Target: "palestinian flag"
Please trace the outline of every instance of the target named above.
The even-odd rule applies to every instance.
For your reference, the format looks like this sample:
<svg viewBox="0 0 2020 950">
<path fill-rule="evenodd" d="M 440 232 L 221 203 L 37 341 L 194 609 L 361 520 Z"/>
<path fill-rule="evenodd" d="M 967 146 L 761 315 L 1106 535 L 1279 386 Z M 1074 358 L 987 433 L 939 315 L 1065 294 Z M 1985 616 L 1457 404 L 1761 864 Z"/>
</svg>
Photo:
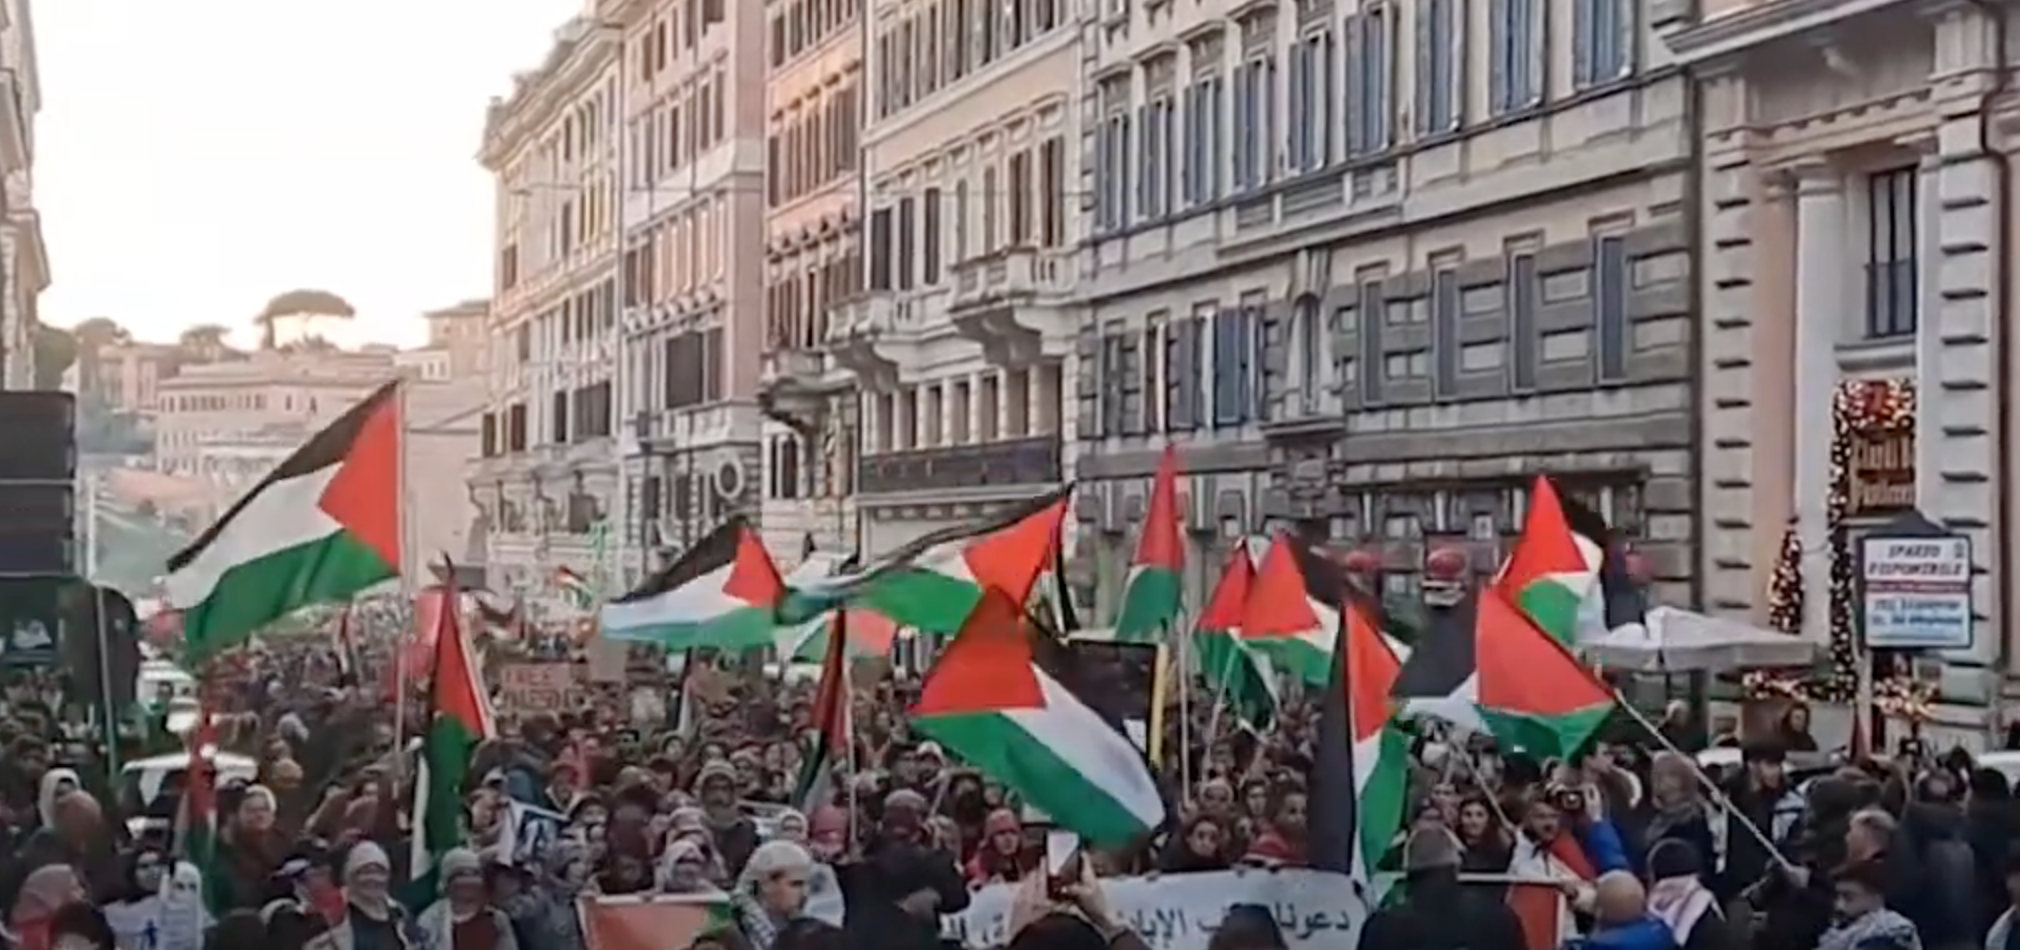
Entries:
<svg viewBox="0 0 2020 950">
<path fill-rule="evenodd" d="M 911 711 L 914 731 L 934 741 L 1018 794 L 1024 802 L 1048 815 L 1059 826 L 1099 846 L 1129 846 L 1165 823 L 1166 812 L 1157 781 L 1143 755 L 1118 725 L 1107 720 L 1069 687 L 1040 658 L 1021 603 L 1001 590 L 989 589 L 923 682 L 918 702 Z"/>
<path fill-rule="evenodd" d="M 577 609 L 586 610 L 592 609 L 595 605 L 597 597 L 592 585 L 588 580 L 569 568 L 562 566 L 555 569 L 553 580 L 555 586 L 562 594 L 565 600 Z"/>
<path fill-rule="evenodd" d="M 1334 650 L 1339 638 L 1339 615 L 1335 606 L 1343 600 L 1344 577 L 1338 568 L 1312 552 L 1308 546 L 1280 533 L 1272 540 L 1258 564 L 1244 603 L 1241 638 L 1249 647 L 1270 656 L 1277 667 L 1316 687 L 1323 687 L 1333 679 Z"/>
<path fill-rule="evenodd" d="M 224 896 L 214 884 L 224 880 L 218 863 L 216 802 L 217 772 L 214 757 L 217 751 L 217 727 L 209 699 L 206 694 L 200 700 L 197 723 L 189 735 L 185 786 L 178 808 L 175 830 L 175 852 L 179 860 L 191 863 L 203 872 L 203 901 L 215 917 L 224 913 Z"/>
<path fill-rule="evenodd" d="M 438 895 L 435 858 L 464 843 L 461 824 L 463 803 L 469 790 L 468 767 L 477 746 L 496 735 L 486 690 L 454 609 L 442 609 L 437 614 L 429 719 L 415 779 L 412 810 L 416 827 L 411 837 L 410 883 L 402 890 L 403 903 L 416 910 L 429 906 Z M 446 601 L 456 603 L 452 587 Z"/>
<path fill-rule="evenodd" d="M 1175 447 L 1167 445 L 1155 477 L 1146 516 L 1123 595 L 1121 610 L 1115 625 L 1117 640 L 1125 642 L 1159 642 L 1176 622 L 1182 603 L 1183 550 L 1177 504 L 1177 461 Z"/>
<path fill-rule="evenodd" d="M 401 467 L 403 428 L 398 382 L 380 388 L 290 455 L 187 547 L 169 559 L 164 584 L 171 604 L 181 611 L 188 656 L 197 660 L 244 642 L 254 631 L 305 606 L 346 602 L 361 591 L 399 575 L 402 559 Z"/>
<path fill-rule="evenodd" d="M 1236 548 L 1196 622 L 1193 641 L 1198 669 L 1218 698 L 1241 724 L 1258 733 L 1269 727 L 1279 706 L 1276 669 L 1267 656 L 1251 648 L 1241 637 L 1241 625 L 1255 569 L 1246 542 Z"/>
<path fill-rule="evenodd" d="M 1603 518 L 1573 500 L 1562 499 L 1550 478 L 1539 475 L 1533 487 L 1523 532 L 1495 583 L 1505 597 L 1518 606 L 1536 626 L 1568 648 L 1575 650 L 1581 634 L 1642 622 L 1640 597 L 1631 587 L 1619 548 Z"/>
<path fill-rule="evenodd" d="M 897 638 L 898 626 L 873 611 L 859 608 L 840 608 L 823 614 L 797 627 L 782 628 L 777 645 L 781 654 L 793 662 L 823 662 L 833 638 L 838 633 L 843 634 L 846 651 L 850 658 L 889 656 Z"/>
<path fill-rule="evenodd" d="M 1340 641 L 1334 653 L 1333 676 L 1320 697 L 1320 714 L 1311 778 L 1310 859 L 1314 867 L 1348 874 L 1365 883 L 1403 825 L 1411 762 L 1408 739 L 1394 726 L 1390 697 L 1400 670 L 1400 662 L 1381 629 L 1379 612 L 1343 583 L 1346 601 L 1340 608 Z"/>
<path fill-rule="evenodd" d="M 839 611 L 833 623 L 835 629 L 828 639 L 813 710 L 813 747 L 805 758 L 792 800 L 802 814 L 812 815 L 817 807 L 830 803 L 837 755 L 847 756 L 851 748 L 851 695 L 848 664 L 848 611 Z"/>
<path fill-rule="evenodd" d="M 985 588 L 1006 592 L 1018 605 L 1026 604 L 1041 575 L 1051 567 L 1072 488 L 1070 484 L 980 524 L 965 525 L 927 535 L 863 569 L 797 585 L 780 610 L 786 623 L 796 624 L 844 604 L 873 610 L 899 627 L 909 627 L 923 633 L 945 635 L 957 633 L 982 599 Z"/>
<path fill-rule="evenodd" d="M 1393 694 L 1403 700 L 1454 700 L 1472 703 L 1504 749 L 1521 749 L 1535 758 L 1570 757 L 1580 749 L 1614 709 L 1615 694 L 1561 644 L 1541 630 L 1495 586 L 1473 591 L 1453 607 L 1433 610 L 1422 638 L 1404 663 Z"/>
<path fill-rule="evenodd" d="M 604 605 L 601 612 L 602 634 L 614 640 L 658 643 L 669 650 L 712 648 L 736 651 L 775 644 L 777 606 L 786 588 L 757 532 L 740 516 L 728 520 L 698 542 L 670 566 L 647 580 L 640 588 Z"/>
</svg>

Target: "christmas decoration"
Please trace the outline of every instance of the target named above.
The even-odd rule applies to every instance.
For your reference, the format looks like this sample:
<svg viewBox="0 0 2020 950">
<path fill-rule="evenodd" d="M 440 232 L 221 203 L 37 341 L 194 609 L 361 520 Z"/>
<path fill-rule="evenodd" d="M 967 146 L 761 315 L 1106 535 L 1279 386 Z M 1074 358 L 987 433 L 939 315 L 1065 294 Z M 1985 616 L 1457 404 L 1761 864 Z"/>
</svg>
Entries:
<svg viewBox="0 0 2020 950">
<path fill-rule="evenodd" d="M 1879 713 L 1888 717 L 1906 719 L 1913 723 L 1925 723 L 1933 717 L 1933 705 L 1937 691 L 1933 683 L 1918 681 L 1903 675 L 1876 681 L 1874 685 L 1874 704 Z"/>
<path fill-rule="evenodd" d="M 1800 538 L 1795 528 L 1791 527 L 1785 531 L 1768 586 L 1769 623 L 1772 630 L 1792 635 L 1800 635 L 1805 602 L 1801 565 L 1802 548 Z"/>
<path fill-rule="evenodd" d="M 1828 668 L 1812 686 L 1817 698 L 1837 703 L 1850 699 L 1856 690 L 1856 564 L 1848 535 L 1842 523 L 1850 507 L 1853 452 L 1858 438 L 1914 431 L 1916 396 L 1914 381 L 1905 379 L 1845 380 L 1838 385 L 1833 402 L 1833 434 L 1825 517 L 1830 539 Z"/>
<path fill-rule="evenodd" d="M 1424 574 L 1427 579 L 1450 582 L 1462 580 L 1470 567 L 1470 559 L 1465 551 L 1455 547 L 1439 547 L 1426 556 L 1424 564 Z"/>
<path fill-rule="evenodd" d="M 1382 561 L 1380 556 L 1374 552 L 1365 548 L 1356 548 L 1340 557 L 1341 566 L 1348 574 L 1366 577 L 1380 574 L 1382 567 Z"/>
</svg>

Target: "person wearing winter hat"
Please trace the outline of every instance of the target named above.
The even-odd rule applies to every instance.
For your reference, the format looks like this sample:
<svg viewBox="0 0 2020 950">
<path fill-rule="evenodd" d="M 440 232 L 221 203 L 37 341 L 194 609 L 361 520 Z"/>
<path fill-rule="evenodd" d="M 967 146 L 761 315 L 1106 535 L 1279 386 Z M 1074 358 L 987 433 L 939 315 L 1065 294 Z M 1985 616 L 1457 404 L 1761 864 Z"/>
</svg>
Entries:
<svg viewBox="0 0 2020 950">
<path fill-rule="evenodd" d="M 324 903 L 335 890 L 330 881 L 327 866 L 310 855 L 298 853 L 283 863 L 273 876 L 273 890 L 286 895 L 264 905 L 259 912 L 273 946 L 282 950 L 301 947 L 330 927 L 332 914 L 340 918 L 342 912 L 341 895 L 337 895 L 339 902 L 336 907 L 325 909 Z"/>
<path fill-rule="evenodd" d="M 1014 883 L 1035 867 L 1032 850 L 1026 846 L 1022 824 L 1016 813 L 1008 809 L 997 809 L 989 814 L 984 821 L 983 838 L 973 857 L 968 861 L 964 869 L 967 883 L 972 887 L 995 883 Z"/>
<path fill-rule="evenodd" d="M 1743 945 L 1725 925 L 1723 912 L 1716 897 L 1701 879 L 1704 868 L 1701 855 L 1691 843 L 1678 839 L 1663 839 L 1650 851 L 1647 861 L 1649 883 L 1646 903 L 1649 914 L 1667 926 L 1677 947 L 1683 950 L 1732 950 Z"/>
<path fill-rule="evenodd" d="M 1474 892 L 1460 884 L 1458 874 L 1463 855 L 1455 836 L 1441 826 L 1414 830 L 1405 842 L 1402 855 L 1407 888 L 1401 905 L 1383 908 L 1368 918 L 1359 939 L 1359 950 L 1415 950 L 1431 946 L 1462 946 L 1475 950 L 1522 950 L 1527 945 L 1520 921 L 1498 894 Z"/>
<path fill-rule="evenodd" d="M 442 896 L 419 914 L 417 922 L 425 950 L 518 950 L 515 933 L 508 915 L 490 904 L 482 860 L 475 850 L 455 848 L 443 854 L 437 865 Z"/>
<path fill-rule="evenodd" d="M 419 933 L 412 928 L 400 905 L 391 898 L 390 889 L 392 864 L 384 849 L 368 839 L 351 845 L 342 859 L 342 883 L 347 909 L 334 926 L 305 945 L 304 950 L 414 950 L 422 942 Z"/>
</svg>

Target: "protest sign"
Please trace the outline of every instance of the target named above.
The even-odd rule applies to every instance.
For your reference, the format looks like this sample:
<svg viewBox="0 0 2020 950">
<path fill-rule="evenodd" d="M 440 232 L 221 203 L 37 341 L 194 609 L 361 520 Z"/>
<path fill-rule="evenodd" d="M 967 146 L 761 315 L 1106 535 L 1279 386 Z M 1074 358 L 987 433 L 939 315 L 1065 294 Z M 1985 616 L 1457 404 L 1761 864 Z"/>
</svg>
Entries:
<svg viewBox="0 0 2020 950">
<path fill-rule="evenodd" d="M 577 684 L 574 667 L 568 662 L 518 662 L 504 665 L 501 671 L 500 690 L 502 704 L 512 712 L 523 714 L 563 711 L 572 707 L 576 698 Z"/>
<path fill-rule="evenodd" d="M 606 896 L 582 897 L 577 902 L 586 950 L 663 950 L 688 947 L 701 935 L 723 931 L 733 926 L 728 896 L 718 892 L 701 895 Z"/>
<path fill-rule="evenodd" d="M 1231 904 L 1258 904 L 1272 909 L 1291 950 L 1350 950 L 1357 945 L 1359 931 L 1370 911 L 1346 876 L 1304 869 L 1272 871 L 1224 871 L 1104 879 L 1104 887 L 1118 914 L 1155 950 L 1204 950 Z M 996 884 L 975 891 L 964 914 L 943 916 L 943 937 L 975 950 L 1006 945 L 1010 935 L 1006 933 L 1016 885 Z"/>
</svg>

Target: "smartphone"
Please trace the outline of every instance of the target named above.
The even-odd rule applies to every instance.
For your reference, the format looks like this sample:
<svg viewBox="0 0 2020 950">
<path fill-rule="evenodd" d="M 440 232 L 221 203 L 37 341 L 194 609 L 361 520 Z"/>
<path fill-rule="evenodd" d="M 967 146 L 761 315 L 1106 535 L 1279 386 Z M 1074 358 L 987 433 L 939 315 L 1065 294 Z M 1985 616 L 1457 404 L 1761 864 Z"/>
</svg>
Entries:
<svg viewBox="0 0 2020 950">
<path fill-rule="evenodd" d="M 1082 877 L 1080 838 L 1072 832 L 1055 829 L 1047 829 L 1045 845 L 1045 867 L 1047 875 L 1047 893 L 1050 900 L 1057 902 L 1067 902 L 1072 900 L 1072 888 L 1080 882 Z"/>
</svg>

